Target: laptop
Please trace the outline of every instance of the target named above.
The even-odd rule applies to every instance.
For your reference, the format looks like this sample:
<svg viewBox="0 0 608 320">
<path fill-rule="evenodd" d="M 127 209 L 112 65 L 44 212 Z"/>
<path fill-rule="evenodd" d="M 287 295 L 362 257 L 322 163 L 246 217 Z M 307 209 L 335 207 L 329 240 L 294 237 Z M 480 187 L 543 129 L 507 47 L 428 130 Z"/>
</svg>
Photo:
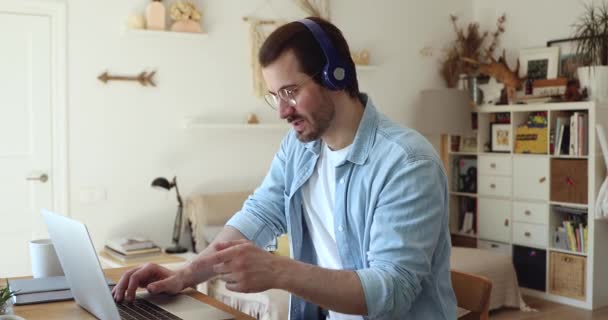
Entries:
<svg viewBox="0 0 608 320">
<path fill-rule="evenodd" d="M 42 214 L 46 224 L 60 262 L 76 303 L 99 319 L 107 320 L 132 319 L 168 319 L 199 320 L 206 319 L 211 320 L 234 319 L 234 316 L 184 294 L 172 295 L 151 295 L 147 293 L 138 294 L 133 303 L 122 302 L 116 304 L 107 283 L 86 226 L 82 223 L 64 216 L 43 209 Z"/>
</svg>

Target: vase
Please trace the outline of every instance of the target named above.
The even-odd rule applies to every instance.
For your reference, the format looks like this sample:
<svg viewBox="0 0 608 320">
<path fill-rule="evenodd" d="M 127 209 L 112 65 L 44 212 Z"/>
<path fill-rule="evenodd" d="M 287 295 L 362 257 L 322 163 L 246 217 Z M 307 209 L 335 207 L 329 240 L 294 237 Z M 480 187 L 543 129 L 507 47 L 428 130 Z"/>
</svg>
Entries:
<svg viewBox="0 0 608 320">
<path fill-rule="evenodd" d="M 146 21 L 147 29 L 152 30 L 165 30 L 165 8 L 160 0 L 154 0 L 150 3 L 149 3 L 146 9 Z"/>
<path fill-rule="evenodd" d="M 0 305 L 0 315 L 12 315 L 13 313 L 12 302 L 9 300 Z"/>
<path fill-rule="evenodd" d="M 202 29 L 199 22 L 198 21 L 190 20 L 178 20 L 180 21 L 175 21 L 171 27 L 171 31 L 178 32 L 180 32 L 201 33 Z"/>
<path fill-rule="evenodd" d="M 581 88 L 587 88 L 587 92 L 590 100 L 601 102 L 608 101 L 608 66 L 589 66 L 585 67 L 578 67 L 577 72 Z"/>
</svg>

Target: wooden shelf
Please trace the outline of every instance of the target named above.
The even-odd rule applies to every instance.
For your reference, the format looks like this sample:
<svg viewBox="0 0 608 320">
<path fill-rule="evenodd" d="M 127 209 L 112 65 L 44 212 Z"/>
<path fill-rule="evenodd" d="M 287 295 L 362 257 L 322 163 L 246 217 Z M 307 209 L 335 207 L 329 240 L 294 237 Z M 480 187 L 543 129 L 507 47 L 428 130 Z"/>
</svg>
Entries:
<svg viewBox="0 0 608 320">
<path fill-rule="evenodd" d="M 467 237 L 477 239 L 477 235 L 475 234 L 464 233 L 458 232 L 451 232 L 452 235 Z"/>
<path fill-rule="evenodd" d="M 586 204 L 572 203 L 558 202 L 554 201 L 550 201 L 549 204 L 552 205 L 557 205 L 567 207 L 577 208 L 586 209 L 588 208 L 588 205 Z"/>
<path fill-rule="evenodd" d="M 581 252 L 575 252 L 575 251 L 559 249 L 550 247 L 549 250 L 552 251 L 563 253 L 576 255 L 583 256 L 587 257 L 587 253 Z"/>
<path fill-rule="evenodd" d="M 196 124 L 186 124 L 185 127 L 187 129 L 235 129 L 260 130 L 277 129 L 281 129 L 285 130 L 289 129 L 289 126 L 282 124 L 255 124 L 223 123 L 211 123 L 207 124 L 203 123 L 198 123 Z"/>
<path fill-rule="evenodd" d="M 209 35 L 206 33 L 190 33 L 184 32 L 162 31 L 158 30 L 136 29 L 125 29 L 124 33 L 130 37 L 158 37 L 173 38 L 192 39 L 192 40 L 205 38 Z"/>
<path fill-rule="evenodd" d="M 463 196 L 467 197 L 476 198 L 477 196 L 478 195 L 474 193 L 456 192 L 451 192 L 448 194 L 456 196 Z"/>
<path fill-rule="evenodd" d="M 449 155 L 460 156 L 476 156 L 479 154 L 476 152 L 451 152 L 450 150 Z"/>
<path fill-rule="evenodd" d="M 558 159 L 588 159 L 588 156 L 579 156 L 561 155 L 558 156 L 552 155 L 551 158 Z"/>
</svg>

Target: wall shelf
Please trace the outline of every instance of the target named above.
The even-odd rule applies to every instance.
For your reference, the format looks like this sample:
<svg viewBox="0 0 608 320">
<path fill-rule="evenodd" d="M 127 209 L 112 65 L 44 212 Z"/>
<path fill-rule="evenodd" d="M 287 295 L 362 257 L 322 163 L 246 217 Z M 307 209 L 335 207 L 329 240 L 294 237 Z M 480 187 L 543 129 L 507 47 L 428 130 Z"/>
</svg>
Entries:
<svg viewBox="0 0 608 320">
<path fill-rule="evenodd" d="M 448 194 L 456 196 L 461 196 L 475 198 L 477 197 L 477 194 L 473 193 L 457 192 L 451 192 Z"/>
<path fill-rule="evenodd" d="M 583 256 L 587 256 L 587 253 L 582 252 L 578 252 L 569 250 L 566 250 L 554 248 L 552 248 L 552 247 L 548 249 L 551 251 L 563 253 L 577 255 Z"/>
<path fill-rule="evenodd" d="M 378 66 L 376 65 L 355 65 L 357 71 L 362 71 L 362 72 L 366 71 L 370 71 L 378 69 Z"/>
<path fill-rule="evenodd" d="M 187 129 L 235 129 L 258 130 L 281 129 L 285 130 L 289 129 L 289 126 L 282 124 L 265 124 L 261 123 L 257 124 L 237 123 L 197 123 L 195 124 L 186 124 L 185 127 Z"/>
<path fill-rule="evenodd" d="M 193 40 L 206 38 L 209 35 L 206 33 L 194 33 L 182 32 L 164 31 L 158 30 L 136 29 L 125 29 L 124 34 L 130 37 L 139 37 L 143 38 L 148 37 L 153 37 L 157 38 L 161 37 L 168 38 L 176 38 L 189 39 Z"/>
</svg>

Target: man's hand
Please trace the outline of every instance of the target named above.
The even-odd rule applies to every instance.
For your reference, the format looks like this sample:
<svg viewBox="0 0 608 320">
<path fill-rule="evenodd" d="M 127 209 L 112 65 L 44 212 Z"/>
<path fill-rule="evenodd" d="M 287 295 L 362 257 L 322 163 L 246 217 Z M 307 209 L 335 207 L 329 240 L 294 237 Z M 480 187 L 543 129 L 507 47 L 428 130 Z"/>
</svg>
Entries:
<svg viewBox="0 0 608 320">
<path fill-rule="evenodd" d="M 277 281 L 281 277 L 284 263 L 288 261 L 286 258 L 276 256 L 258 247 L 250 241 L 244 240 L 232 241 L 217 243 L 216 248 L 217 252 L 202 259 L 198 263 L 213 265 L 213 271 L 219 275 L 222 280 L 226 281 L 226 288 L 233 291 L 249 293 L 263 291 L 277 287 Z"/>
<path fill-rule="evenodd" d="M 133 301 L 135 297 L 135 293 L 138 288 L 145 288 L 152 294 L 163 293 L 175 294 L 179 292 L 185 287 L 183 274 L 179 272 L 175 272 L 155 264 L 149 263 L 130 270 L 123 274 L 117 285 L 113 288 L 112 293 L 115 301 L 120 302 L 125 298 L 129 301 Z"/>
</svg>

